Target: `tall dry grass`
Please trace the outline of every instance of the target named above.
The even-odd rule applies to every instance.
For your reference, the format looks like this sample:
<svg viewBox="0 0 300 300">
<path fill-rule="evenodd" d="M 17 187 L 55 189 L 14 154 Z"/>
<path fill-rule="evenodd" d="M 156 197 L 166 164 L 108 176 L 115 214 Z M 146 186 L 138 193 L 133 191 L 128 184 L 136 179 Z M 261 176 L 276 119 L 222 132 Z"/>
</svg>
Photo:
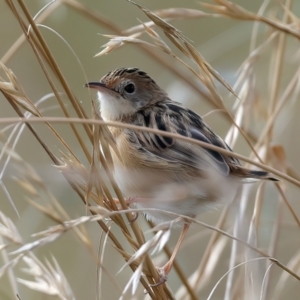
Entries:
<svg viewBox="0 0 300 300">
<path fill-rule="evenodd" d="M 1 100 L 9 113 L 1 115 L 1 147 L 0 162 L 1 204 L 0 247 L 2 259 L 0 271 L 0 299 L 44 298 L 47 294 L 62 299 L 280 299 L 297 299 L 299 293 L 300 263 L 298 230 L 300 225 L 298 197 L 300 184 L 298 151 L 299 77 L 299 52 L 297 48 L 300 31 L 300 23 L 291 1 L 262 2 L 259 11 L 255 13 L 227 0 L 216 0 L 211 4 L 202 3 L 198 8 L 170 8 L 153 11 L 132 1 L 128 5 L 133 26 L 125 29 L 120 27 L 117 20 L 107 18 L 75 0 L 50 1 L 37 15 L 28 9 L 29 1 L 17 0 L 5 0 L 8 10 L 22 33 L 5 51 L 1 60 L 0 88 L 3 96 Z M 234 200 L 219 212 L 207 213 L 199 219 L 193 219 L 193 232 L 185 241 L 166 284 L 154 286 L 159 280 L 158 266 L 172 253 L 174 233 L 171 224 L 153 224 L 145 222 L 141 216 L 135 222 L 138 210 L 127 207 L 125 200 L 113 177 L 111 151 L 117 151 L 107 126 L 125 126 L 116 122 L 105 123 L 94 108 L 93 96 L 86 91 L 84 95 L 78 96 L 62 69 L 66 59 L 51 45 L 52 39 L 44 33 L 45 28 L 63 41 L 56 28 L 47 25 L 47 20 L 62 11 L 67 14 L 76 12 L 76 18 L 93 22 L 111 33 L 103 35 L 109 40 L 97 55 L 119 55 L 121 47 L 133 46 L 148 60 L 156 62 L 174 78 L 175 93 L 179 80 L 184 83 L 187 96 L 191 90 L 210 111 L 203 117 L 209 122 L 221 120 L 226 123 L 224 137 L 232 148 L 241 149 L 244 153 L 234 155 L 248 165 L 269 171 L 282 180 L 278 183 L 247 184 Z M 237 72 L 233 88 L 228 82 L 197 49 L 196 45 L 189 38 L 189 32 L 182 32 L 171 23 L 194 19 L 192 31 L 204 30 L 197 24 L 204 19 L 220 22 L 224 18 L 236 19 L 239 23 L 252 22 L 249 51 Z M 9 65 L 20 55 L 24 44 L 45 83 L 44 89 L 23 77 L 23 83 Z M 69 48 L 68 52 L 74 59 L 70 65 L 86 82 L 89 73 L 66 38 L 64 46 Z M 134 65 L 134 56 L 121 58 L 125 64 Z M 38 98 L 30 96 L 36 88 L 43 95 Z M 81 97 L 90 98 L 89 104 L 83 103 Z M 144 21 L 136 21 L 136 15 L 142 16 Z M 181 137 L 191 143 L 205 144 Z M 28 67 L 28 77 L 34 77 Z M 234 44 L 235 36 L 229 37 Z"/>
</svg>

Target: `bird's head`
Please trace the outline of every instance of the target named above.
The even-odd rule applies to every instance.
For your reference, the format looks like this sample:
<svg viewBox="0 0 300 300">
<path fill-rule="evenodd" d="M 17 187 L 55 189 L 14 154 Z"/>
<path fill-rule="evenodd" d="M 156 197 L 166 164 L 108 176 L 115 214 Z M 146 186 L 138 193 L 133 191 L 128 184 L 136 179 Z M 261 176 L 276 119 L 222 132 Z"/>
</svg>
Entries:
<svg viewBox="0 0 300 300">
<path fill-rule="evenodd" d="M 98 99 L 100 103 L 100 113 L 104 120 L 111 121 L 119 121 L 133 115 L 138 111 L 154 104 L 158 102 L 163 101 L 168 97 L 165 91 L 160 88 L 151 77 L 150 77 L 144 72 L 136 68 L 121 68 L 110 72 L 101 78 L 99 82 L 90 82 L 85 85 L 87 87 L 96 89 L 98 92 Z"/>
</svg>

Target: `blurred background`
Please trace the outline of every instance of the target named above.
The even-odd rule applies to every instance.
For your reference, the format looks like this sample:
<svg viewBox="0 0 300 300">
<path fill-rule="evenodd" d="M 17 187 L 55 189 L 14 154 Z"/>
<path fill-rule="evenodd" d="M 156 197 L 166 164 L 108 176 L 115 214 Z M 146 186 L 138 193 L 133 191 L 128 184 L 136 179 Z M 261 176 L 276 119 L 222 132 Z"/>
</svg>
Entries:
<svg viewBox="0 0 300 300">
<path fill-rule="evenodd" d="M 41 23 L 40 30 L 69 85 L 87 114 L 91 116 L 91 104 L 89 92 L 83 86 L 86 81 L 96 81 L 110 70 L 120 67 L 137 67 L 148 73 L 162 87 L 167 91 L 172 99 L 183 103 L 202 116 L 216 108 L 199 96 L 197 91 L 152 57 L 135 45 L 127 45 L 100 57 L 94 57 L 109 40 L 100 34 L 116 34 L 110 28 L 79 12 L 67 2 L 54 1 L 51 5 L 57 7 Z M 248 56 L 254 22 L 237 20 L 221 17 L 200 17 L 171 21 L 193 44 L 205 58 L 232 87 L 238 78 L 238 69 Z M 29 98 L 34 102 L 47 98 L 39 106 L 46 116 L 64 116 L 54 98 L 48 95 L 51 90 L 30 46 L 26 41 L 10 56 L 11 48 L 22 34 L 19 24 L 5 1 L 0 1 L 0 61 L 14 72 Z M 42 260 L 55 257 L 69 282 L 76 299 L 95 299 L 97 281 L 95 261 L 83 244 L 78 241 L 72 232 L 68 232 L 54 242 L 38 248 L 33 252 Z M 299 230 L 286 207 L 281 201 L 275 188 L 268 184 L 265 192 L 261 215 L 258 247 L 267 252 L 274 237 L 276 245 L 273 255 L 286 265 L 293 256 L 296 260 L 300 243 Z M 86 214 L 86 208 L 57 169 L 28 129 L 24 128 L 14 149 L 23 160 L 34 168 L 45 184 L 71 217 L 75 218 Z M 1 178 L 19 213 L 18 217 L 4 190 L 0 189 L 0 210 L 13 221 L 25 243 L 33 240 L 32 234 L 46 229 L 56 224 L 27 202 L 28 194 L 17 180 L 27 175 L 17 161 L 11 160 Z M 273 133 L 273 143 L 283 146 L 288 163 L 299 176 L 300 166 L 299 119 L 300 105 L 295 93 L 279 115 Z M 271 53 L 276 45 L 275 41 L 262 55 L 255 67 L 257 100 L 245 116 L 248 127 L 255 136 L 259 135 L 266 121 L 270 91 Z M 125 0 L 98 1 L 94 0 L 78 0 L 80 4 L 95 14 L 99 14 L 110 24 L 123 30 L 149 20 L 141 10 Z M 178 256 L 178 262 L 188 277 L 200 262 L 211 234 L 209 230 L 194 224 Z M 284 90 L 299 66 L 299 42 L 295 37 L 287 36 L 279 94 Z M 108 242 L 105 258 L 105 264 L 122 288 L 128 281 L 132 272 L 126 269 L 117 274 L 124 261 Z M 215 284 L 228 269 L 231 247 L 226 245 L 217 266 L 211 262 L 215 272 L 203 286 L 200 299 L 206 299 Z M 162 0 L 139 0 L 138 3 L 154 11 L 174 7 L 181 7 L 204 10 L 197 1 Z M 232 125 L 222 112 L 214 112 L 204 119 L 223 139 Z M 89 166 L 86 158 L 68 125 L 53 125 L 65 139 L 84 165 Z M 299 299 L 300 283 L 293 278 L 285 280 L 279 299 Z M 42 123 L 34 127 L 40 135 L 46 138 L 48 146 L 60 158 L 61 145 Z M 118 299 L 120 294 L 108 278 L 103 275 L 100 299 Z M 300 216 L 299 189 L 288 183 L 284 189 L 295 212 Z M 48 299 L 53 298 L 19 284 L 20 299 Z M 0 299 L 16 299 L 11 290 L 8 277 L 5 273 L 0 279 Z M 157 50 L 153 50 L 163 59 L 175 65 L 187 79 L 198 83 L 190 72 L 171 57 Z M 269 285 L 269 292 L 265 299 L 273 299 L 276 282 L 284 276 L 281 269 L 273 265 L 270 280 L 274 285 Z M 86 225 L 87 232 L 93 242 L 96 252 L 101 236 L 101 230 L 97 224 L 91 223 Z M 254 13 L 258 12 L 264 1 L 258 0 L 236 0 L 235 3 Z M 1 94 L 0 99 L 0 118 L 17 117 L 16 113 Z M 32 16 L 36 14 L 51 1 L 40 0 L 24 0 Z M 221 209 L 201 215 L 198 219 L 214 226 L 221 214 Z M 260 185 L 254 184 L 254 191 L 250 188 L 246 216 L 246 223 L 250 222 L 256 191 Z M 232 109 L 236 100 L 224 87 L 218 86 L 227 108 Z M 243 138 L 239 138 L 233 150 L 246 156 L 250 154 L 250 149 Z M 264 25 L 259 25 L 257 33 L 257 45 L 265 40 L 271 29 Z M 211 299 L 225 299 L 225 282 L 221 282 Z M 170 273 L 168 284 L 176 292 L 180 282 L 175 272 Z M 232 208 L 226 220 L 225 229 L 232 230 L 231 219 L 239 208 Z M 293 1 L 291 10 L 296 16 L 300 16 L 300 1 Z M 180 232 L 174 229 L 168 245 L 173 248 Z M 17 267 L 14 272 L 18 278 L 32 279 Z M 272 1 L 267 1 L 270 16 L 276 15 L 279 5 L 272 9 Z M 273 230 L 277 218 L 282 218 L 276 235 Z M 162 254 L 157 261 L 157 265 L 161 265 L 167 260 Z M 7 139 L 9 130 L 0 137 L 2 145 Z M 141 216 L 138 221 L 144 229 L 148 228 Z M 76 116 L 72 107 L 67 104 L 71 116 Z M 173 47 L 175 53 L 187 61 L 180 52 Z M 87 148 L 91 150 L 90 142 L 86 138 Z M 83 133 L 81 126 L 77 125 L 79 131 Z M 1 159 L 1 169 L 5 165 Z M 164 39 L 163 33 L 158 31 Z"/>
</svg>

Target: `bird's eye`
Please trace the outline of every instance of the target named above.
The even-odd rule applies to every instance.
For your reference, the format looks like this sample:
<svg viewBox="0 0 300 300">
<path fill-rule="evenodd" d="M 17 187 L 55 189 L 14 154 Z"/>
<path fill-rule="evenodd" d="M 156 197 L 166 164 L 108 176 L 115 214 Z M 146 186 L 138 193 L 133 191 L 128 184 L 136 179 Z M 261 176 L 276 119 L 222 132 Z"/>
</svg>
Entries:
<svg viewBox="0 0 300 300">
<path fill-rule="evenodd" d="M 135 91 L 135 87 L 134 84 L 130 83 L 126 85 L 124 89 L 126 92 L 130 94 L 134 92 Z"/>
</svg>

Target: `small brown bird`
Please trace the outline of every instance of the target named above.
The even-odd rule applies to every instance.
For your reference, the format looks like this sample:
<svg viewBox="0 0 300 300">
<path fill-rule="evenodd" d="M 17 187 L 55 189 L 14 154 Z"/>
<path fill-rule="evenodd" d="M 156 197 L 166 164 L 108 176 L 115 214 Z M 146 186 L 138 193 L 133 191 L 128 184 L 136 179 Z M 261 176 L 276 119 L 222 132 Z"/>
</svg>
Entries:
<svg viewBox="0 0 300 300">
<path fill-rule="evenodd" d="M 238 159 L 191 143 L 154 133 L 138 131 L 124 128 L 110 128 L 122 159 L 113 153 L 115 169 L 114 174 L 116 180 L 123 193 L 131 198 L 130 202 L 145 209 L 145 216 L 156 223 L 176 218 L 162 212 L 147 212 L 147 208 L 155 208 L 176 213 L 190 217 L 194 217 L 200 213 L 217 205 L 224 199 L 232 200 L 240 182 L 251 179 L 277 180 L 264 171 L 249 170 L 242 167 Z M 172 101 L 164 90 L 159 87 L 154 80 L 145 73 L 136 68 L 121 68 L 110 72 L 101 78 L 99 82 L 90 82 L 85 85 L 98 90 L 98 95 L 100 114 L 105 121 L 118 121 L 124 123 L 156 129 L 188 137 L 232 151 L 228 145 L 207 126 L 199 115 L 177 102 Z M 190 223 L 185 222 L 182 232 L 172 256 L 168 262 L 162 269 L 162 281 L 165 280 L 172 267 L 173 261 Z"/>
</svg>

